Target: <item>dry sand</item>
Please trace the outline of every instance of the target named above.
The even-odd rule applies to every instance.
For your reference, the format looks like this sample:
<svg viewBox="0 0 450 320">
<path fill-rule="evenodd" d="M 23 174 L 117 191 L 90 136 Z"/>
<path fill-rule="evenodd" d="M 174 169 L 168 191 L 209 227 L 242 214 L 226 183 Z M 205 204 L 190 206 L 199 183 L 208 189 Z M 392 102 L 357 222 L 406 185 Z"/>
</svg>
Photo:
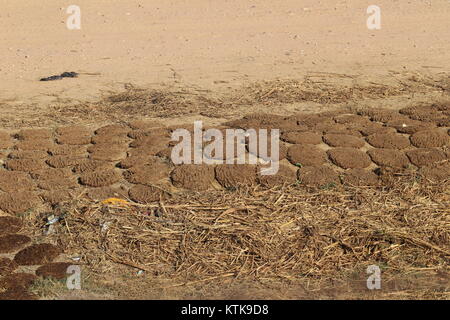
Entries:
<svg viewBox="0 0 450 320">
<path fill-rule="evenodd" d="M 124 83 L 147 85 L 182 83 L 210 89 L 240 85 L 244 82 L 282 78 L 299 78 L 312 71 L 341 73 L 371 77 L 392 75 L 391 70 L 400 72 L 408 70 L 434 74 L 448 71 L 450 64 L 450 2 L 445 0 L 431 1 L 397 1 L 379 0 L 376 4 L 381 8 L 382 30 L 368 30 L 366 23 L 368 2 L 359 0 L 330 2 L 310 0 L 304 1 L 290 0 L 280 1 L 275 5 L 269 1 L 250 1 L 234 0 L 219 2 L 203 0 L 157 1 L 132 0 L 112 3 L 105 0 L 78 0 L 75 4 L 81 8 L 81 30 L 68 30 L 66 26 L 67 12 L 61 1 L 23 1 L 1 0 L 0 19 L 1 40 L 0 53 L 0 100 L 12 103 L 45 103 L 64 98 L 79 100 L 97 99 L 105 90 L 122 89 Z M 45 83 L 37 82 L 39 78 L 61 73 L 65 71 L 95 73 L 99 75 L 83 75 L 79 78 Z"/>
</svg>

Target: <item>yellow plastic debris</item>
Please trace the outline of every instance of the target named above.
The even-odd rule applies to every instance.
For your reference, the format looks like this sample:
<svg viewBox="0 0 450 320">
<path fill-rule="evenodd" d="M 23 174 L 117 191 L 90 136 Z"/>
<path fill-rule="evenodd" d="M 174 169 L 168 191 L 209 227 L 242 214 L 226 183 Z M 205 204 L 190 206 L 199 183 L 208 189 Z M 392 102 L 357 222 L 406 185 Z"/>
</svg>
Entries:
<svg viewBox="0 0 450 320">
<path fill-rule="evenodd" d="M 107 205 L 128 205 L 131 204 L 127 201 L 123 199 L 117 198 L 109 198 L 104 200 L 100 203 Z"/>
</svg>

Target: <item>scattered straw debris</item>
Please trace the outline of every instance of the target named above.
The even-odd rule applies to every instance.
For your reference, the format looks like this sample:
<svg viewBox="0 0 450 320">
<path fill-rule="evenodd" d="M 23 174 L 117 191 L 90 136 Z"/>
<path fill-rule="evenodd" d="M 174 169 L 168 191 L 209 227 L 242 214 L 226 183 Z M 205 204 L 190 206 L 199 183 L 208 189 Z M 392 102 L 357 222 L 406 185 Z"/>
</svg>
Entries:
<svg viewBox="0 0 450 320">
<path fill-rule="evenodd" d="M 313 291 L 348 286 L 355 290 L 365 290 L 366 267 L 373 264 L 381 266 L 384 282 L 384 298 L 397 297 L 428 297 L 448 298 L 448 260 L 450 256 L 450 190 L 445 182 L 439 185 L 420 184 L 411 179 L 388 187 L 368 188 L 330 188 L 319 190 L 295 186 L 266 189 L 243 187 L 235 191 L 217 191 L 206 193 L 187 193 L 177 194 L 163 202 L 144 205 L 130 202 L 129 207 L 108 207 L 100 203 L 78 203 L 66 221 L 71 231 L 53 235 L 70 251 L 78 252 L 82 247 L 84 260 L 94 272 L 116 269 L 119 265 L 146 271 L 147 281 L 158 281 L 158 288 L 169 288 L 215 284 L 225 281 L 260 281 L 297 284 L 307 282 Z M 103 221 L 111 221 L 107 232 L 101 232 Z"/>
<path fill-rule="evenodd" d="M 168 118 L 186 115 L 200 115 L 215 118 L 229 118 L 258 108 L 266 110 L 278 105 L 285 105 L 308 102 L 323 105 L 337 105 L 371 99 L 383 99 L 405 95 L 439 92 L 448 94 L 448 76 L 435 79 L 423 77 L 404 77 L 400 79 L 393 78 L 381 83 L 360 79 L 355 76 L 326 73 L 310 73 L 303 79 L 282 79 L 250 83 L 237 88 L 231 88 L 214 91 L 185 85 L 179 86 L 167 86 L 156 89 L 149 89 L 141 88 L 128 84 L 123 92 L 113 93 L 94 103 L 79 103 L 72 105 L 54 105 L 51 112 L 45 116 L 54 118 L 56 114 L 59 119 L 67 119 L 71 118 L 81 120 L 97 119 L 115 121 L 140 117 L 155 117 Z"/>
</svg>

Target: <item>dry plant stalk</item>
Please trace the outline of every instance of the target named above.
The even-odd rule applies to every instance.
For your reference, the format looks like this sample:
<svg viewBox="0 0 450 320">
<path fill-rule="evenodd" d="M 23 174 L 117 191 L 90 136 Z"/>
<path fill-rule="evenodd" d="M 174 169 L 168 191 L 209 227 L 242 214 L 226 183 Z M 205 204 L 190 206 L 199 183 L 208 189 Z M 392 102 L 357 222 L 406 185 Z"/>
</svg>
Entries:
<svg viewBox="0 0 450 320">
<path fill-rule="evenodd" d="M 308 279 L 319 284 L 347 282 L 353 273 L 372 264 L 381 265 L 385 279 L 397 279 L 419 271 L 435 273 L 440 272 L 448 277 L 448 260 L 450 256 L 450 192 L 448 184 L 431 185 L 408 181 L 378 188 L 357 188 L 343 187 L 320 190 L 296 186 L 284 186 L 271 189 L 241 188 L 235 191 L 216 191 L 208 193 L 177 193 L 164 204 L 134 205 L 123 208 L 103 205 L 99 203 L 78 203 L 66 221 L 71 231 L 55 235 L 68 251 L 83 249 L 86 262 L 95 270 L 99 271 L 110 263 L 126 265 L 133 268 L 145 270 L 157 279 L 180 279 L 179 285 L 187 285 L 228 278 L 239 279 L 296 281 Z M 446 295 L 449 291 L 429 278 L 404 282 L 403 287 L 439 291 Z M 106 232 L 101 231 L 103 221 L 113 221 Z"/>
</svg>

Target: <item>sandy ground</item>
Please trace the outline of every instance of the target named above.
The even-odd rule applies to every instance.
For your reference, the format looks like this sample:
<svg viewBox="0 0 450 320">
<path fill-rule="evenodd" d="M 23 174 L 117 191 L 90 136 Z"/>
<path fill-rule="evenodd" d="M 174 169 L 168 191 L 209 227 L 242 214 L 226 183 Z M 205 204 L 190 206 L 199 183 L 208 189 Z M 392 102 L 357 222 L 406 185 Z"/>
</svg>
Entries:
<svg viewBox="0 0 450 320">
<path fill-rule="evenodd" d="M 299 78 L 311 71 L 334 72 L 366 76 L 389 75 L 391 71 L 413 70 L 433 74 L 448 71 L 450 64 L 450 2 L 445 0 L 427 1 L 376 1 L 381 10 L 381 30 L 369 30 L 366 25 L 368 6 L 375 3 L 357 0 L 332 2 L 287 0 L 278 2 L 230 0 L 221 2 L 202 0 L 153 1 L 133 0 L 112 3 L 104 0 L 78 0 L 75 4 L 81 8 L 81 30 L 69 30 L 66 26 L 66 3 L 57 0 L 31 1 L 0 0 L 0 74 L 0 101 L 11 103 L 28 103 L 45 104 L 60 97 L 84 101 L 97 98 L 106 91 L 120 89 L 126 83 L 146 85 L 181 83 L 212 89 L 236 85 L 262 79 Z M 99 75 L 83 75 L 79 78 L 45 83 L 37 81 L 42 77 L 58 74 L 65 71 L 95 73 Z"/>
</svg>

